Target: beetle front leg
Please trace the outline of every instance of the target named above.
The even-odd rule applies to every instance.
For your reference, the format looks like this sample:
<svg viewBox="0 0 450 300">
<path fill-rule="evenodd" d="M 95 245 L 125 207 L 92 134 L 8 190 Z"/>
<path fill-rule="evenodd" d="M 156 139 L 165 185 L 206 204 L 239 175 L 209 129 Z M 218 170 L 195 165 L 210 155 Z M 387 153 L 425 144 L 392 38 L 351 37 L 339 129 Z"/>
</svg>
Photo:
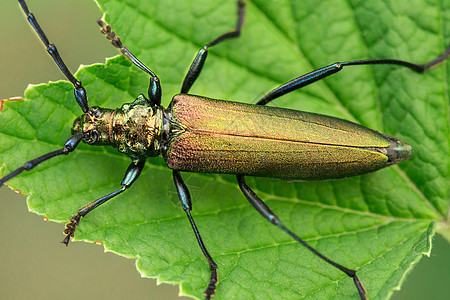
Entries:
<svg viewBox="0 0 450 300">
<path fill-rule="evenodd" d="M 68 139 L 64 145 L 62 149 L 56 150 L 38 157 L 32 160 L 27 162 L 22 166 L 1 178 L 0 179 L 0 187 L 6 182 L 11 179 L 18 175 L 24 171 L 29 171 L 38 165 L 54 157 L 61 155 L 66 155 L 73 152 L 83 138 L 83 134 L 77 134 Z"/>
<path fill-rule="evenodd" d="M 237 180 L 240 188 L 244 195 L 256 210 L 271 223 L 281 229 L 314 254 L 329 264 L 335 267 L 340 270 L 353 279 L 361 299 L 363 300 L 367 299 L 366 295 L 366 291 L 362 283 L 359 279 L 356 274 L 356 270 L 349 269 L 333 261 L 313 248 L 303 240 L 294 233 L 284 226 L 279 219 L 261 199 L 257 196 L 253 190 L 251 190 L 245 182 L 243 175 L 237 175 Z"/>
<path fill-rule="evenodd" d="M 211 272 L 210 281 L 204 293 L 206 299 L 210 299 L 211 296 L 214 296 L 217 282 L 218 282 L 217 271 L 218 266 L 217 265 L 212 258 L 206 248 L 194 221 L 190 213 L 192 207 L 190 195 L 189 191 L 187 187 L 183 181 L 179 172 L 177 171 L 173 171 L 173 177 L 179 199 L 180 199 L 183 208 L 186 213 L 199 245 L 201 249 L 209 264 Z"/>
<path fill-rule="evenodd" d="M 79 225 L 81 217 L 85 216 L 90 212 L 102 204 L 114 197 L 118 195 L 127 189 L 136 181 L 140 174 L 145 164 L 145 160 L 137 163 L 131 163 L 126 172 L 123 180 L 121 184 L 122 186 L 121 188 L 109 194 L 99 198 L 82 207 L 75 216 L 72 217 L 69 222 L 66 226 L 64 233 L 66 236 L 62 242 L 64 245 L 68 246 L 71 237 L 73 237 L 77 226 Z"/>
</svg>

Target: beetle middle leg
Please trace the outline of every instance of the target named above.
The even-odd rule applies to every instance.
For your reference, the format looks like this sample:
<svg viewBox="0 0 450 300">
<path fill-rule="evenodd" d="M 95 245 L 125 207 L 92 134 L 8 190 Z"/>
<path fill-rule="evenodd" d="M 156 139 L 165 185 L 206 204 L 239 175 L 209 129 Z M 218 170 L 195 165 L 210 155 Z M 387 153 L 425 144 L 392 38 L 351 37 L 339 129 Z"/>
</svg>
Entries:
<svg viewBox="0 0 450 300">
<path fill-rule="evenodd" d="M 187 94 L 195 81 L 201 72 L 205 62 L 208 52 L 208 48 L 218 44 L 226 39 L 239 37 L 244 20 L 245 8 L 244 10 L 245 4 L 242 0 L 237 1 L 238 9 L 238 19 L 237 24 L 235 29 L 229 32 L 225 33 L 221 35 L 217 38 L 210 42 L 200 49 L 197 55 L 191 65 L 188 72 L 185 77 L 181 90 L 181 94 Z"/>
<path fill-rule="evenodd" d="M 178 171 L 173 171 L 173 177 L 177 192 L 183 208 L 186 213 L 199 245 L 208 262 L 211 272 L 210 281 L 204 293 L 206 299 L 210 299 L 215 294 L 216 286 L 218 281 L 217 270 L 218 267 L 209 253 L 206 248 L 190 212 L 192 208 L 191 200 L 189 191 L 187 187 L 184 183 Z M 222 35 L 205 45 L 198 53 L 191 65 L 186 75 L 180 92 L 184 94 L 188 93 L 193 84 L 201 72 L 208 53 L 208 48 L 213 46 L 227 39 L 238 37 L 240 33 L 243 24 L 245 11 L 244 9 L 245 3 L 241 0 L 237 1 L 238 9 L 238 21 L 235 29 Z"/>
</svg>

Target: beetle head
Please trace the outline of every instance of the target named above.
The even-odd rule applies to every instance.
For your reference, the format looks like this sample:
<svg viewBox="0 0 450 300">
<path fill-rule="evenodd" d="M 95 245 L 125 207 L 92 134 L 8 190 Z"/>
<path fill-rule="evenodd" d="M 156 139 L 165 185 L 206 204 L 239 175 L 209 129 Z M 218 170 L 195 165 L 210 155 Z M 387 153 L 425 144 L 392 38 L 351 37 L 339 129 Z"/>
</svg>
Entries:
<svg viewBox="0 0 450 300">
<path fill-rule="evenodd" d="M 91 145 L 110 145 L 112 140 L 111 133 L 111 128 L 114 115 L 114 110 L 102 108 L 95 106 L 89 108 L 87 112 L 76 119 L 73 124 L 72 130 L 72 134 L 74 135 L 79 133 L 83 133 L 83 141 Z"/>
</svg>

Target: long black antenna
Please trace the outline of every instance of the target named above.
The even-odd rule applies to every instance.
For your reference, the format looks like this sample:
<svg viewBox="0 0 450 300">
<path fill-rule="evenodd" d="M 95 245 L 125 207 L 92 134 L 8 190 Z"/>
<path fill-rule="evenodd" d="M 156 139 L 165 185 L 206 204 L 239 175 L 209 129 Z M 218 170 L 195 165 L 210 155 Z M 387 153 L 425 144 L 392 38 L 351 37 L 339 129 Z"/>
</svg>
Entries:
<svg viewBox="0 0 450 300">
<path fill-rule="evenodd" d="M 27 16 L 27 19 L 34 29 L 45 46 L 47 51 L 51 56 L 60 69 L 68 80 L 73 84 L 74 88 L 74 95 L 77 102 L 85 114 L 89 109 L 86 92 L 81 82 L 76 79 L 65 64 L 59 54 L 57 49 L 55 45 L 50 43 L 45 34 L 38 23 L 34 15 L 30 13 L 26 4 L 23 0 L 19 0 L 20 5 Z"/>
</svg>

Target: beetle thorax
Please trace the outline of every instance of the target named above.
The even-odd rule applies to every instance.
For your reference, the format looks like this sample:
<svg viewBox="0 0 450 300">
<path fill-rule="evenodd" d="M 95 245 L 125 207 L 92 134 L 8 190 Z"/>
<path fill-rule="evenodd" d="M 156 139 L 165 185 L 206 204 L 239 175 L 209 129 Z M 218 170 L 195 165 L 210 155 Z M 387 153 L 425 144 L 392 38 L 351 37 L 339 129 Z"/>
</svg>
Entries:
<svg viewBox="0 0 450 300">
<path fill-rule="evenodd" d="M 82 141 L 92 145 L 109 145 L 115 147 L 121 152 L 127 155 L 134 161 L 140 161 L 152 156 L 158 156 L 160 153 L 160 144 L 163 116 L 163 107 L 153 105 L 141 94 L 134 102 L 124 105 L 120 108 L 114 110 L 97 107 L 91 107 L 88 112 L 75 120 L 72 131 L 73 134 L 83 132 L 85 136 Z"/>
<path fill-rule="evenodd" d="M 126 154 L 134 160 L 141 160 L 153 156 L 159 155 L 163 113 L 161 107 L 142 105 L 133 103 L 124 105 L 119 109 L 115 110 L 115 114 L 113 119 L 112 132 L 112 146 L 117 148 L 121 152 Z"/>
</svg>

